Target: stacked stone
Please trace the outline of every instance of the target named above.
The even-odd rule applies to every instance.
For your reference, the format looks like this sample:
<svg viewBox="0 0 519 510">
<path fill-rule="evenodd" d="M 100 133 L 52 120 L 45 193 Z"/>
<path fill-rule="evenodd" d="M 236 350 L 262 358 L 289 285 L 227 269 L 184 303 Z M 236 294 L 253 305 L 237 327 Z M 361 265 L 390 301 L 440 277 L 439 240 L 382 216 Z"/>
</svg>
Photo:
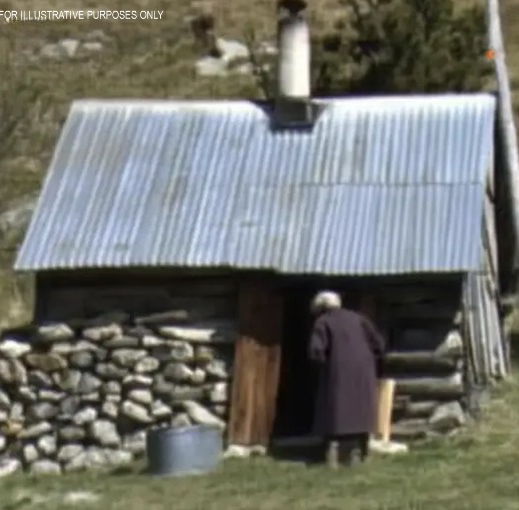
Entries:
<svg viewBox="0 0 519 510">
<path fill-rule="evenodd" d="M 37 327 L 28 335 L 4 338 L 0 344 L 0 454 L 5 459 L 15 459 L 26 469 L 34 473 L 71 471 L 100 467 L 111 467 L 126 464 L 144 453 L 146 430 L 157 426 L 181 427 L 196 423 L 212 424 L 225 429 L 228 406 L 228 391 L 235 333 L 231 323 L 206 324 L 202 327 L 157 324 L 147 325 L 145 320 L 131 321 L 126 313 L 114 313 L 78 327 L 73 324 L 48 324 Z"/>
</svg>

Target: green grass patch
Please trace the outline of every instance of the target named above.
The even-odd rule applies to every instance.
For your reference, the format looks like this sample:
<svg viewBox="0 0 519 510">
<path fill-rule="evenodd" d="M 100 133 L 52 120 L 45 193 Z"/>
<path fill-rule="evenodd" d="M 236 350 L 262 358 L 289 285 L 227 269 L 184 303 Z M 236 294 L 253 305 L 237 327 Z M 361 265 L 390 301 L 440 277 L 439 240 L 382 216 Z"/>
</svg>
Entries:
<svg viewBox="0 0 519 510">
<path fill-rule="evenodd" d="M 90 473 L 35 478 L 18 475 L 0 482 L 3 510 L 30 508 L 29 501 L 38 502 L 39 510 L 61 510 L 69 507 L 61 499 L 68 491 L 90 491 L 100 496 L 97 507 L 107 510 L 164 510 L 170 508 L 181 510 L 299 510 L 304 509 L 327 510 L 337 509 L 360 510 L 492 510 L 516 510 L 519 496 L 519 478 L 516 474 L 516 467 L 519 463 L 519 428 L 519 373 L 499 388 L 482 419 L 451 439 L 431 441 L 413 446 L 409 454 L 392 457 L 372 457 L 364 466 L 351 470 L 345 468 L 333 473 L 324 467 L 308 467 L 302 464 L 276 461 L 269 458 L 227 461 L 219 472 L 210 475 L 180 479 L 153 479 L 141 473 L 143 466 L 138 465 L 129 470 L 109 475 Z M 18 507 L 22 497 L 25 502 Z"/>
</svg>

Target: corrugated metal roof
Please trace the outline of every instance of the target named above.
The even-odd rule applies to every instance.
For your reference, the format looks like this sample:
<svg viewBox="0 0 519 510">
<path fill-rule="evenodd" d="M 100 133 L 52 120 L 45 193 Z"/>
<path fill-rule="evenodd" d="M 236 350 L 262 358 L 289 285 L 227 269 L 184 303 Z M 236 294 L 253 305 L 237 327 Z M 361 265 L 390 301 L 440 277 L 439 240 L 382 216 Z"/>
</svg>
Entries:
<svg viewBox="0 0 519 510">
<path fill-rule="evenodd" d="M 75 101 L 61 135 L 36 211 L 14 267 L 21 270 L 93 267 L 168 266 L 263 268 L 292 273 L 375 274 L 472 270 L 479 267 L 484 185 L 492 151 L 495 101 L 491 95 L 417 96 L 330 100 L 322 103 L 326 106 L 312 132 L 272 131 L 264 108 L 249 102 L 123 101 Z"/>
</svg>

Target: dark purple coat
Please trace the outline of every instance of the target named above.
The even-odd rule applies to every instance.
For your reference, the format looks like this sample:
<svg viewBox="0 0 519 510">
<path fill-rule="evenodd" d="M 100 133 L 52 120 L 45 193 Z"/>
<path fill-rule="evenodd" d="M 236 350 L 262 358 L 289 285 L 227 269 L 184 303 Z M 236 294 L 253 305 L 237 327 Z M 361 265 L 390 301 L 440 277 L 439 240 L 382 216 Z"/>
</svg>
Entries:
<svg viewBox="0 0 519 510">
<path fill-rule="evenodd" d="M 318 383 L 314 419 L 314 433 L 320 436 L 365 433 L 371 433 L 375 431 L 377 415 L 377 378 L 385 343 L 381 335 L 369 320 L 356 312 L 343 309 L 336 309 L 320 315 L 315 322 L 309 346 L 309 357 L 315 363 L 318 374 Z"/>
</svg>

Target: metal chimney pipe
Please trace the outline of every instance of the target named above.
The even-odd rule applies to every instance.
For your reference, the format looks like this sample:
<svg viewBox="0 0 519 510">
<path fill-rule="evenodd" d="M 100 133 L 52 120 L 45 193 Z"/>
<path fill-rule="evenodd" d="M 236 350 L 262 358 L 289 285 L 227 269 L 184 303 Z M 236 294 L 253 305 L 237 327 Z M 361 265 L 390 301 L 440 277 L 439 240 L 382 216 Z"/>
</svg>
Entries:
<svg viewBox="0 0 519 510">
<path fill-rule="evenodd" d="M 286 99 L 293 100 L 309 99 L 311 94 L 310 85 L 311 48 L 309 27 L 304 12 L 307 7 L 307 2 L 303 0 L 280 0 L 278 4 L 279 19 L 278 24 L 278 46 L 279 50 L 278 71 L 278 100 Z"/>
</svg>

